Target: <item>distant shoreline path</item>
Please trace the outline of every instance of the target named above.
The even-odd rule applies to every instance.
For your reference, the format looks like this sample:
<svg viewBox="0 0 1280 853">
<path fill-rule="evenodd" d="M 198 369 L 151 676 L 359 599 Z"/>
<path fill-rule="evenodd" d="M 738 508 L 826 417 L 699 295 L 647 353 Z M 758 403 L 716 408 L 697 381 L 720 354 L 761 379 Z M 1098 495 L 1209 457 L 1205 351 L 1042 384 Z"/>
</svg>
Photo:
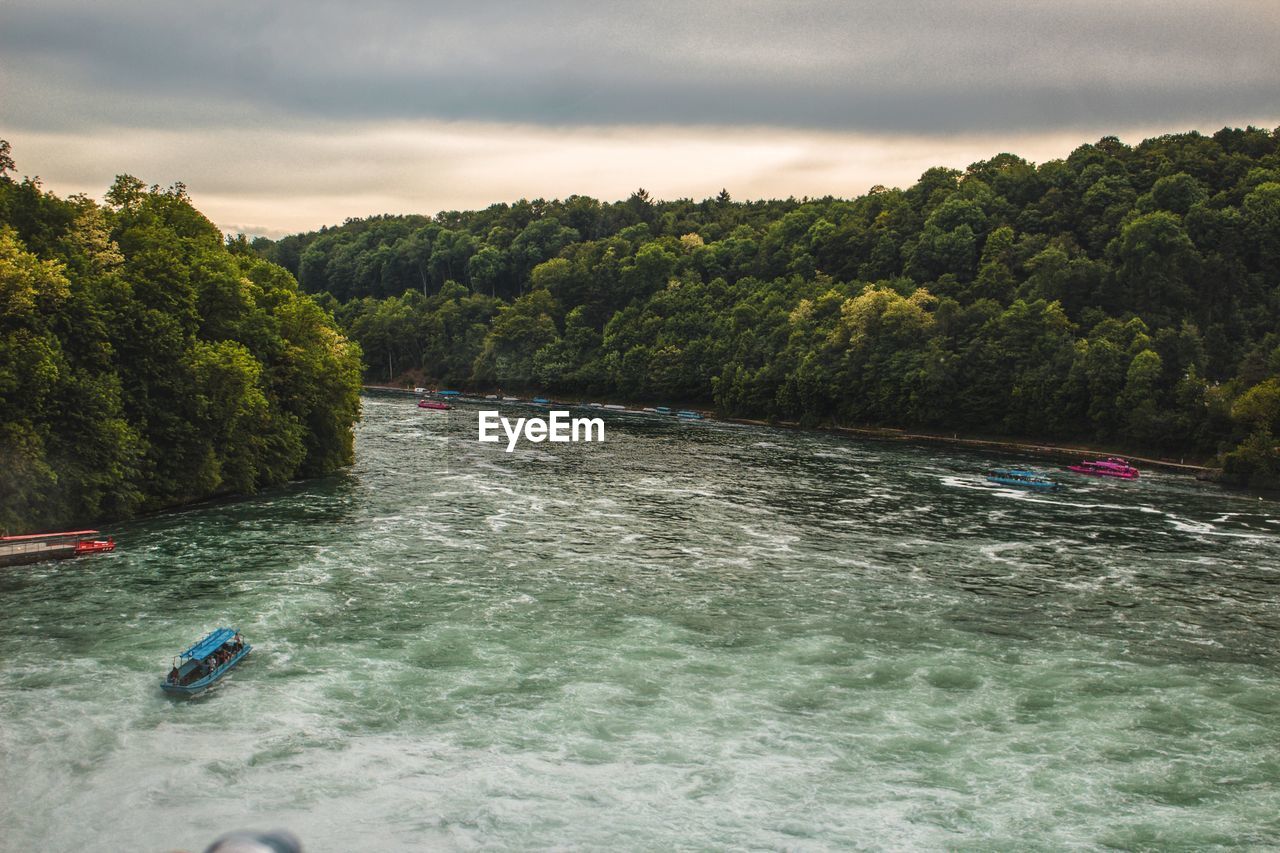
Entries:
<svg viewBox="0 0 1280 853">
<path fill-rule="evenodd" d="M 1078 445 L 1056 445 L 1015 441 L 1006 439 L 987 439 L 932 433 L 916 433 L 894 428 L 854 427 L 815 427 L 819 431 L 830 432 L 890 440 L 926 442 L 983 449 L 1013 451 L 1035 455 L 1061 457 L 1086 456 L 1117 456 L 1133 462 L 1195 474 L 1209 474 L 1219 470 L 1212 467 L 1157 458 L 1138 456 L 1125 452 Z M 758 420 L 729 418 L 724 420 L 736 423 L 767 426 L 778 426 L 801 429 L 801 425 L 795 422 L 779 422 L 771 423 Z"/>
<path fill-rule="evenodd" d="M 1212 475 L 1220 469 L 1207 466 L 1158 458 L 1138 456 L 1123 452 L 1078 445 L 1058 445 L 1003 439 L 990 439 L 922 432 L 910 432 L 900 429 L 884 427 L 805 427 L 794 421 L 769 421 L 741 418 L 715 418 L 722 422 L 756 426 L 802 429 L 886 440 L 914 441 L 990 450 L 1002 450 L 1048 457 L 1095 456 L 1119 456 L 1133 462 L 1194 475 Z M 363 385 L 362 390 L 414 394 L 412 388 L 385 385 Z"/>
</svg>

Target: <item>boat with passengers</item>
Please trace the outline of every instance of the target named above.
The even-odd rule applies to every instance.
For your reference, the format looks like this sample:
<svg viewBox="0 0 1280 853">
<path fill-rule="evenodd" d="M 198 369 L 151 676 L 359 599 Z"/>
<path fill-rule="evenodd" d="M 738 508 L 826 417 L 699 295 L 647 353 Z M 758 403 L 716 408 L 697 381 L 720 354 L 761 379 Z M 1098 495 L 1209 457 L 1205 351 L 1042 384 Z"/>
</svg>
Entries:
<svg viewBox="0 0 1280 853">
<path fill-rule="evenodd" d="M 989 471 L 986 476 L 987 481 L 1003 485 L 1037 489 L 1053 489 L 1058 488 L 1060 484 L 1040 472 L 1028 469 L 1006 468 L 997 468 Z"/>
<path fill-rule="evenodd" d="M 1118 457 L 1110 457 L 1105 459 L 1095 460 L 1084 460 L 1077 464 L 1068 466 L 1068 470 L 1078 473 L 1094 476 L 1118 478 L 1123 479 L 1138 479 L 1139 471 L 1126 460 Z"/>
<path fill-rule="evenodd" d="M 220 626 L 176 657 L 171 670 L 160 685 L 165 693 L 176 696 L 190 696 L 201 692 L 211 686 L 240 662 L 251 651 L 252 646 L 245 642 L 237 630 Z"/>
<path fill-rule="evenodd" d="M 418 400 L 417 406 L 420 408 L 434 410 L 451 410 L 452 406 L 442 401 L 427 399 Z"/>
</svg>

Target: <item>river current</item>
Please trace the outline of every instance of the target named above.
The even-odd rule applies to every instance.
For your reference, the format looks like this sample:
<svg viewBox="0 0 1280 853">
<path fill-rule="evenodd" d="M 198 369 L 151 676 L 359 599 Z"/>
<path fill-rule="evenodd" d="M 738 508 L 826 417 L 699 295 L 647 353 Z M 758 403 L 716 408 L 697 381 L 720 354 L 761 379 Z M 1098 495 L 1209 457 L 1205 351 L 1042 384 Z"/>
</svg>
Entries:
<svg viewBox="0 0 1280 853">
<path fill-rule="evenodd" d="M 604 444 L 477 444 L 475 407 L 422 412 L 406 397 L 366 396 L 353 469 L 249 499 L 209 504 L 109 528 L 120 545 L 114 554 L 0 571 L 0 850 L 198 851 L 227 829 L 288 827 L 313 851 L 460 849 L 1185 849 L 1280 846 L 1280 504 L 1151 471 L 1134 483 L 1061 475 L 1069 490 L 1041 495 L 985 483 L 983 469 L 1011 458 L 778 429 L 609 415 Z M 238 626 L 255 650 L 205 696 L 176 702 L 157 688 L 175 653 L 218 625 Z"/>
</svg>

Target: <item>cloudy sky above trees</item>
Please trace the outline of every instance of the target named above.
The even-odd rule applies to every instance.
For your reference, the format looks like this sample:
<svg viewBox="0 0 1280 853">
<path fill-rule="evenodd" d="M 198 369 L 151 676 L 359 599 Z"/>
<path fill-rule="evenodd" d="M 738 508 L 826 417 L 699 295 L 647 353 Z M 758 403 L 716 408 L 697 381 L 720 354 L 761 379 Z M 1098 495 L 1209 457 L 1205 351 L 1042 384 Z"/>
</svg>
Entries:
<svg viewBox="0 0 1280 853">
<path fill-rule="evenodd" d="M 0 137 L 10 139 L 19 168 L 59 192 L 101 195 L 116 173 L 127 171 L 150 183 L 186 182 L 198 205 L 224 229 L 276 235 L 367 214 L 482 207 L 492 202 L 580 193 L 616 200 L 642 185 L 658 198 L 705 197 L 726 186 L 735 198 L 860 194 L 873 184 L 908 185 L 931 164 L 960 167 L 1007 150 L 1037 161 L 1064 156 L 1078 143 L 1112 133 L 1131 143 L 1161 133 L 1280 123 L 1280 5 L 1273 0 L 1153 0 L 1054 2 L 1035 0 L 747 0 L 498 3 L 403 0 L 184 3 L 0 0 Z"/>
</svg>

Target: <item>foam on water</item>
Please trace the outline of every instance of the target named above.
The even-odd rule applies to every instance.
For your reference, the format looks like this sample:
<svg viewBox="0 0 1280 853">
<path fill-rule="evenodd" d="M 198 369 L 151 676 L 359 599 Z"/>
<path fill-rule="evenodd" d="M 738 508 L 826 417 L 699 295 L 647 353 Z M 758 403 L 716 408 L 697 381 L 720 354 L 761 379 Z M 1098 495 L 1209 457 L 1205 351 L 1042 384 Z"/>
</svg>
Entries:
<svg viewBox="0 0 1280 853">
<path fill-rule="evenodd" d="M 992 488 L 982 479 L 990 457 L 780 430 L 611 416 L 605 444 L 544 446 L 507 455 L 476 444 L 471 417 L 406 419 L 404 399 L 369 397 L 353 471 L 244 501 L 213 504 L 113 528 L 121 547 L 115 554 L 0 574 L 0 849 L 199 849 L 220 832 L 239 826 L 290 826 L 313 851 L 526 848 L 1008 849 L 1265 847 L 1280 844 L 1280 606 L 1274 592 L 1280 553 L 1275 507 L 1170 475 L 1127 484 L 1076 483 L 1061 497 Z M 171 702 L 155 686 L 173 653 L 216 624 L 239 625 L 256 651 L 220 685 L 195 701 Z"/>
</svg>

